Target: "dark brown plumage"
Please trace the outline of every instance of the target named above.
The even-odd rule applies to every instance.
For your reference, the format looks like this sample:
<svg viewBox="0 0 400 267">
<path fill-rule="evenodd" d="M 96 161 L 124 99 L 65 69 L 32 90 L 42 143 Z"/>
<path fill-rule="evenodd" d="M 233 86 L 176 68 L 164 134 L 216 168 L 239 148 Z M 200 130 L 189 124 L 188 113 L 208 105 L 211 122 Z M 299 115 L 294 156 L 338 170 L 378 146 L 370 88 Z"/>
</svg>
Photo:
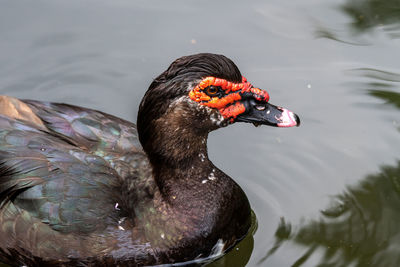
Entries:
<svg viewBox="0 0 400 267">
<path fill-rule="evenodd" d="M 244 80 L 236 65 L 223 55 L 198 54 L 178 59 L 151 84 L 140 105 L 137 124 L 138 130 L 134 124 L 101 112 L 69 105 L 1 97 L 0 112 L 0 261 L 13 265 L 43 266 L 47 265 L 138 266 L 189 261 L 198 258 L 205 258 L 215 251 L 216 244 L 222 245 L 224 251 L 245 236 L 250 226 L 250 205 L 241 188 L 228 176 L 211 163 L 207 155 L 207 136 L 210 131 L 237 121 L 245 121 L 285 127 L 299 124 L 298 117 L 284 109 L 269 104 L 267 99 L 261 100 L 261 95 L 268 96 L 266 92 L 254 89 L 248 84 L 239 84 Z M 203 87 L 196 90 L 197 95 L 203 94 L 203 99 L 211 99 L 206 94 L 218 93 L 218 97 L 211 98 L 219 108 L 213 108 L 204 100 L 192 100 L 193 90 L 205 77 L 218 77 L 218 82 L 232 83 L 245 88 L 232 95 L 224 86 L 216 87 L 202 93 Z"/>
</svg>

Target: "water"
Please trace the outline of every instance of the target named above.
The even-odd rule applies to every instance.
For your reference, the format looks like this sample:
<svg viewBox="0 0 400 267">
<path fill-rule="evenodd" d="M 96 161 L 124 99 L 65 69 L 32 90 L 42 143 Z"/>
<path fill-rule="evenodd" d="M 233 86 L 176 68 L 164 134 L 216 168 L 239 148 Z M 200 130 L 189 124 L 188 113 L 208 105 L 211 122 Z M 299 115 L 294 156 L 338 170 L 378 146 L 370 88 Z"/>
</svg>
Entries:
<svg viewBox="0 0 400 267">
<path fill-rule="evenodd" d="M 0 93 L 25 98 L 68 103 L 95 108 L 135 122 L 139 102 L 151 80 L 164 70 L 176 57 L 199 52 L 220 53 L 232 58 L 252 84 L 269 91 L 272 103 L 284 106 L 300 115 L 303 124 L 296 129 L 256 128 L 249 124 L 237 124 L 212 133 L 209 139 L 209 153 L 214 163 L 236 180 L 246 192 L 258 220 L 258 229 L 253 239 L 247 239 L 229 254 L 211 266 L 287 266 L 399 266 L 400 244 L 400 186 L 399 146 L 400 142 L 400 0 L 353 0 L 256 1 L 149 1 L 39 0 L 0 1 Z"/>
</svg>

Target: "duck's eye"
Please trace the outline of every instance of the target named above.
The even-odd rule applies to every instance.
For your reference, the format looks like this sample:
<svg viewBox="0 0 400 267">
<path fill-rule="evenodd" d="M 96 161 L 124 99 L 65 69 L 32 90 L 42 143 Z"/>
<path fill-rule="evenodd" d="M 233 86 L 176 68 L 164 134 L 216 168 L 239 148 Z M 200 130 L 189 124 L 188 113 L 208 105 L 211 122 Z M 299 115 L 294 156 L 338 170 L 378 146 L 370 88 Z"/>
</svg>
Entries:
<svg viewBox="0 0 400 267">
<path fill-rule="evenodd" d="M 209 86 L 206 90 L 206 94 L 210 96 L 216 96 L 219 92 L 219 88 L 215 86 Z"/>
</svg>

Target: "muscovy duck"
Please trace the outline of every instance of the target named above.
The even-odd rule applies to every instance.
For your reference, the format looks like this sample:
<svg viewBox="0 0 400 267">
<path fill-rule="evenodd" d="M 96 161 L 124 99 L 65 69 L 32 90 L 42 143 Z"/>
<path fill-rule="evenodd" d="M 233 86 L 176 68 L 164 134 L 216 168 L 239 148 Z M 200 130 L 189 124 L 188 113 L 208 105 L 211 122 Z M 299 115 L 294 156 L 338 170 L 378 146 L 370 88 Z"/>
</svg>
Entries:
<svg viewBox="0 0 400 267">
<path fill-rule="evenodd" d="M 180 57 L 152 82 L 141 103 L 138 114 L 137 125 L 99 111 L 70 105 L 18 99 L 6 96 L 0 97 L 0 261 L 13 265 L 50 266 L 137 266 L 184 262 L 215 253 L 217 249 L 226 251 L 246 235 L 250 226 L 250 207 L 247 197 L 239 186 L 207 158 L 207 137 L 209 132 L 236 122 L 247 122 L 282 127 L 299 126 L 299 117 L 286 109 L 270 104 L 268 92 L 252 86 L 243 76 L 235 64 L 225 56 L 206 53 Z"/>
</svg>

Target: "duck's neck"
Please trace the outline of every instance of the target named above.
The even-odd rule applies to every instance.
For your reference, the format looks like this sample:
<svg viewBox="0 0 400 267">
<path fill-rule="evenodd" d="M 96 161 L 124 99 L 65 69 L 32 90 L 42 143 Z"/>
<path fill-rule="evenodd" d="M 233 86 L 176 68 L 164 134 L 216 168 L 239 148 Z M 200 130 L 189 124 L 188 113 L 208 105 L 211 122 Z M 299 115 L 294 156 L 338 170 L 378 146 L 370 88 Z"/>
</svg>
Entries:
<svg viewBox="0 0 400 267">
<path fill-rule="evenodd" d="M 160 134 L 164 135 L 163 141 L 159 145 L 171 149 L 163 154 L 152 155 L 151 161 L 153 168 L 153 176 L 158 186 L 151 207 L 144 212 L 144 222 L 152 221 L 152 227 L 145 227 L 146 237 L 151 243 L 162 250 L 168 251 L 172 248 L 187 246 L 188 259 L 193 258 L 206 251 L 210 253 L 213 246 L 220 240 L 228 247 L 237 239 L 242 238 L 249 227 L 250 209 L 247 198 L 239 186 L 228 176 L 212 164 L 207 155 L 207 135 L 198 135 L 188 130 L 174 132 L 170 129 L 163 129 Z M 172 133 L 178 136 L 168 136 Z"/>
<path fill-rule="evenodd" d="M 182 116 L 183 110 L 177 108 L 150 122 L 145 130 L 139 129 L 139 134 L 145 142 L 142 144 L 153 168 L 153 176 L 162 194 L 166 196 L 170 191 L 173 186 L 175 187 L 182 183 L 190 184 L 192 180 L 199 176 L 201 171 L 207 171 L 211 163 L 208 158 L 207 147 L 207 143 L 208 131 L 198 126 L 196 119 L 188 119 L 188 117 Z M 194 172 L 196 172 L 196 176 L 193 176 Z"/>
<path fill-rule="evenodd" d="M 141 211 L 143 222 L 151 221 L 152 225 L 145 224 L 146 239 L 153 243 L 157 243 L 161 247 L 174 247 L 182 242 L 173 238 L 178 237 L 188 241 L 187 244 L 194 244 L 211 249 L 212 245 L 219 239 L 225 240 L 237 238 L 241 238 L 246 232 L 249 226 L 250 210 L 249 204 L 245 195 L 238 185 L 228 176 L 214 166 L 208 158 L 207 149 L 207 140 L 208 132 L 199 127 L 196 121 L 186 120 L 185 116 L 172 111 L 157 119 L 150 121 L 146 128 L 139 128 L 139 135 L 147 134 L 141 137 L 142 144 L 152 166 L 154 179 L 156 183 L 155 195 L 148 207 Z M 198 251 L 193 248 L 194 252 Z"/>
<path fill-rule="evenodd" d="M 205 174 L 208 174 L 210 166 L 213 166 L 208 157 L 207 148 L 207 134 L 201 135 L 196 135 L 188 130 L 176 131 L 169 131 L 169 129 L 162 129 L 160 134 L 164 135 L 163 141 L 157 142 L 158 147 L 148 154 L 153 168 L 153 176 L 162 195 L 166 198 L 171 197 L 174 191 L 179 190 L 183 186 L 186 190 L 191 189 L 193 185 L 197 184 L 203 180 Z"/>
</svg>

